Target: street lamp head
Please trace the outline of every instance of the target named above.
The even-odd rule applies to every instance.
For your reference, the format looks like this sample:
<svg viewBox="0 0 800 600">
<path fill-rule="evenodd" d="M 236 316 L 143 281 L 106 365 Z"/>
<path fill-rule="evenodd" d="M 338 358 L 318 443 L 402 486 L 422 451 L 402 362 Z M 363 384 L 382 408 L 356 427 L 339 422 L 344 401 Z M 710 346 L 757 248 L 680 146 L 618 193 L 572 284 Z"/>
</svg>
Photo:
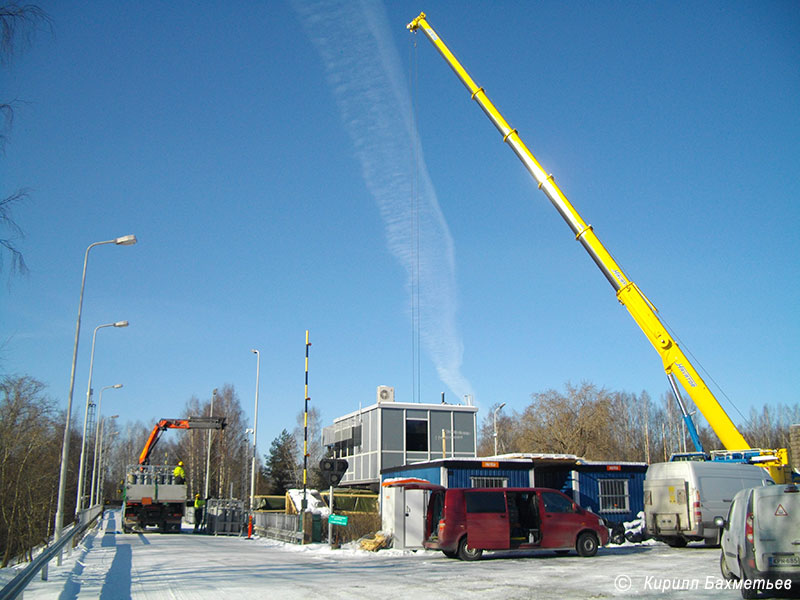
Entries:
<svg viewBox="0 0 800 600">
<path fill-rule="evenodd" d="M 252 353 L 259 354 L 259 350 L 255 349 L 251 349 L 251 351 Z"/>
<path fill-rule="evenodd" d="M 118 413 L 117 415 L 113 415 L 108 418 L 112 419 L 115 419 L 119 417 Z"/>
<path fill-rule="evenodd" d="M 127 327 L 129 326 L 129 322 L 126 320 L 124 321 L 120 321 L 113 323 L 113 326 L 116 327 Z"/>
<path fill-rule="evenodd" d="M 128 235 L 119 237 L 114 240 L 115 245 L 133 245 L 137 243 L 137 239 L 136 239 L 135 235 Z"/>
<path fill-rule="evenodd" d="M 498 410 L 502 409 L 506 404 L 506 402 L 501 403 L 498 407 Z"/>
<path fill-rule="evenodd" d="M 123 384 L 116 384 L 112 386 L 112 388 L 117 389 L 119 389 L 123 387 Z"/>
</svg>

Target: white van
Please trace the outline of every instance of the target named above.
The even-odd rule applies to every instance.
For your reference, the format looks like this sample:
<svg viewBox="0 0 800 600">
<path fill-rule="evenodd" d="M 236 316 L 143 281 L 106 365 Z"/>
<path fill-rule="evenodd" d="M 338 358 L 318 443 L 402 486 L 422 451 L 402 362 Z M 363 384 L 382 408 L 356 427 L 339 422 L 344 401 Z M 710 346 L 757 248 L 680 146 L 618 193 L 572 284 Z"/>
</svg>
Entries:
<svg viewBox="0 0 800 600">
<path fill-rule="evenodd" d="M 689 541 L 703 541 L 710 546 L 719 544 L 719 527 L 715 525 L 714 518 L 728 513 L 729 508 L 735 494 L 745 488 L 769 485 L 774 483 L 765 469 L 754 465 L 721 462 L 675 461 L 651 464 L 648 468 L 644 483 L 645 530 L 649 535 L 674 547 L 683 547 Z"/>
<path fill-rule="evenodd" d="M 736 494 L 726 518 L 718 517 L 715 521 L 718 526 L 722 527 L 720 567 L 723 577 L 742 581 L 741 591 L 744 598 L 754 598 L 759 590 L 788 589 L 794 598 L 800 596 L 800 490 L 795 484 L 741 490 Z"/>
</svg>

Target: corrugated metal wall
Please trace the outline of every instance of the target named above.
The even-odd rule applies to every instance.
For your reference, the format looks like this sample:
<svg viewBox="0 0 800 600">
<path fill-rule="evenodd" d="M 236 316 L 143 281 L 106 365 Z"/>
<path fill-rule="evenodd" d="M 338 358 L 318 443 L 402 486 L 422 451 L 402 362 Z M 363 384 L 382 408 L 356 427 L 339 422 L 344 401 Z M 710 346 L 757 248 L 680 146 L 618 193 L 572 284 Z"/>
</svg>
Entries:
<svg viewBox="0 0 800 600">
<path fill-rule="evenodd" d="M 581 470 L 578 475 L 579 479 L 580 498 L 573 498 L 582 507 L 593 511 L 599 516 L 612 522 L 621 522 L 632 521 L 640 511 L 644 510 L 644 485 L 645 472 L 635 472 L 625 471 L 624 466 L 622 471 Z M 599 497 L 599 483 L 600 479 L 626 479 L 628 482 L 629 512 L 601 512 Z"/>
<path fill-rule="evenodd" d="M 486 468 L 462 469 L 450 468 L 447 474 L 447 488 L 472 488 L 471 477 L 478 477 L 507 478 L 508 482 L 507 487 L 530 487 L 529 470 Z"/>
</svg>

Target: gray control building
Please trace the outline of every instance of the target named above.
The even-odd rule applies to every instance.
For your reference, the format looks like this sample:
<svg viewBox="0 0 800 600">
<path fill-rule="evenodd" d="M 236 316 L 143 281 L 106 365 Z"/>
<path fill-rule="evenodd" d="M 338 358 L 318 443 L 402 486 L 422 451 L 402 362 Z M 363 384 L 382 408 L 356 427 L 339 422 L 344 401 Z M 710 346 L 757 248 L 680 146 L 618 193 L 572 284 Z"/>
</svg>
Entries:
<svg viewBox="0 0 800 600">
<path fill-rule="evenodd" d="M 478 408 L 472 405 L 405 403 L 395 402 L 393 387 L 379 386 L 375 404 L 335 419 L 333 425 L 323 429 L 323 445 L 331 449 L 334 457 L 347 459 L 350 464 L 341 485 L 369 485 L 377 489 L 380 482 L 381 470 L 443 458 L 476 457 L 477 431 L 476 415 Z"/>
</svg>

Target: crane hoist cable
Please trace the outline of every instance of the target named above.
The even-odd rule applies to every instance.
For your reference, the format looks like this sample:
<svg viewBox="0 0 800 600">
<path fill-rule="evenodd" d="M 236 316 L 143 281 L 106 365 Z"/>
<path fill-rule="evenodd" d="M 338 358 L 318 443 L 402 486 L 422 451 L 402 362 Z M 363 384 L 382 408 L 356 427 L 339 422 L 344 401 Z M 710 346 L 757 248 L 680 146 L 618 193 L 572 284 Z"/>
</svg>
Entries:
<svg viewBox="0 0 800 600">
<path fill-rule="evenodd" d="M 410 278 L 411 328 L 412 390 L 412 401 L 419 402 L 420 398 L 421 377 L 420 368 L 421 361 L 420 354 L 420 242 L 419 189 L 420 171 L 419 164 L 420 160 L 417 127 L 418 103 L 418 51 L 416 39 L 412 38 L 409 50 L 409 80 L 411 103 L 411 112 L 409 122 L 409 132 L 412 178 L 410 198 L 411 214 L 410 243 L 411 247 Z"/>
</svg>

